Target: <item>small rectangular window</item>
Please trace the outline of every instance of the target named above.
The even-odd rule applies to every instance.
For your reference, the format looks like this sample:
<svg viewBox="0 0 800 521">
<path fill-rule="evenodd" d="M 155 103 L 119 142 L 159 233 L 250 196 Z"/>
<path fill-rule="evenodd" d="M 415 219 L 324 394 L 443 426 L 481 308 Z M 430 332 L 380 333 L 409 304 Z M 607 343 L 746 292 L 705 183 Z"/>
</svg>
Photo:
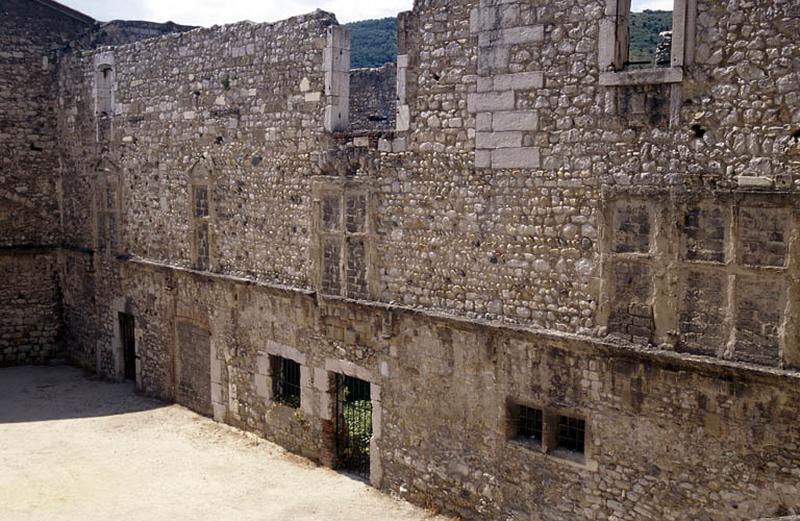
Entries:
<svg viewBox="0 0 800 521">
<path fill-rule="evenodd" d="M 557 434 L 556 438 L 557 448 L 562 449 L 581 454 L 585 453 L 585 439 L 586 425 L 585 420 L 573 418 L 565 416 L 560 416 L 559 418 Z"/>
<path fill-rule="evenodd" d="M 295 408 L 300 406 L 301 398 L 300 375 L 300 364 L 292 360 L 277 356 L 270 357 L 272 369 L 273 401 Z"/>
<path fill-rule="evenodd" d="M 543 414 L 542 410 L 519 405 L 513 406 L 513 418 L 515 429 L 515 434 L 514 439 L 523 442 L 541 444 L 543 437 Z"/>
</svg>

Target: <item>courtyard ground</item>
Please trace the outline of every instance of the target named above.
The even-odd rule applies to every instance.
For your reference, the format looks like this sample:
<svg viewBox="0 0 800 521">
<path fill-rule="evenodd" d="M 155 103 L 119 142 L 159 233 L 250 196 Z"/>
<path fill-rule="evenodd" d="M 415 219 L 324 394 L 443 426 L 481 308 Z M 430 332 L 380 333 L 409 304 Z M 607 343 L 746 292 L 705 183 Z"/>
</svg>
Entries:
<svg viewBox="0 0 800 521">
<path fill-rule="evenodd" d="M 364 484 L 289 454 L 275 445 L 197 415 L 180 406 L 168 405 L 135 395 L 131 384 L 114 384 L 99 381 L 76 369 L 65 367 L 25 367 L 0 370 L 0 521 L 181 521 L 384 521 L 445 520 L 385 495 Z"/>
</svg>

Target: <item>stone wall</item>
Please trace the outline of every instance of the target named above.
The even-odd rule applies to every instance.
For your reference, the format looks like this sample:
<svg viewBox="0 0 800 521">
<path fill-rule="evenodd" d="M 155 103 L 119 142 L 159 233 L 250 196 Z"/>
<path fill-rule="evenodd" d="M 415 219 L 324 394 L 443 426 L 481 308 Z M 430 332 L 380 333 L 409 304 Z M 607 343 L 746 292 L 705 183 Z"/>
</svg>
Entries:
<svg viewBox="0 0 800 521">
<path fill-rule="evenodd" d="M 162 36 L 171 33 L 186 32 L 196 27 L 176 24 L 172 22 L 159 23 L 140 21 L 115 20 L 97 25 L 91 36 L 90 43 L 91 47 L 116 46 L 132 43 L 140 40 Z"/>
<path fill-rule="evenodd" d="M 196 266 L 195 230 L 191 222 L 193 187 L 201 185 L 208 191 L 211 269 L 305 288 L 310 284 L 307 261 L 310 226 L 310 177 L 319 172 L 319 156 L 327 149 L 322 120 L 325 104 L 322 56 L 328 27 L 335 22 L 331 15 L 323 13 L 272 24 L 244 23 L 212 29 L 198 29 L 86 55 L 70 55 L 61 66 L 61 80 L 66 99 L 60 130 L 76 139 L 64 146 L 65 174 L 64 190 L 71 203 L 65 210 L 68 238 L 89 247 L 98 241 L 93 208 L 100 203 L 96 178 L 112 179 L 119 192 L 113 209 L 118 215 L 115 227 L 119 252 L 188 267 Z M 106 63 L 113 67 L 113 110 L 109 140 L 98 139 L 97 121 L 90 104 L 94 96 L 96 69 Z M 269 228 L 277 234 L 266 240 L 261 231 Z"/>
<path fill-rule="evenodd" d="M 796 62 L 798 50 L 788 36 L 797 25 L 796 7 L 762 1 L 754 11 L 758 35 L 749 54 L 734 51 L 748 39 L 735 6 L 698 1 L 681 84 L 602 85 L 598 61 L 604 5 L 589 0 L 570 5 L 524 2 L 424 2 L 405 18 L 405 48 L 409 65 L 405 78 L 410 117 L 407 143 L 413 159 L 405 159 L 397 170 L 382 169 L 379 223 L 391 223 L 379 233 L 382 272 L 381 299 L 478 318 L 498 319 L 539 328 L 604 337 L 620 324 L 607 296 L 626 292 L 609 261 L 616 238 L 611 209 L 617 200 L 663 201 L 669 204 L 646 209 L 653 227 L 644 257 L 664 255 L 663 270 L 651 270 L 643 289 L 649 309 L 635 308 L 631 321 L 650 322 L 651 333 L 625 334 L 628 342 L 680 346 L 683 341 L 675 325 L 676 297 L 664 299 L 657 280 L 687 277 L 687 269 L 738 260 L 691 259 L 693 264 L 671 262 L 685 254 L 670 249 L 669 241 L 684 241 L 683 232 L 675 233 L 695 205 L 717 206 L 729 213 L 731 198 L 754 208 L 759 220 L 773 211 L 763 206 L 768 194 L 797 193 L 797 74 L 788 64 Z M 787 224 L 779 243 L 796 233 L 795 195 L 782 198 Z M 792 333 L 784 336 L 783 361 L 770 364 L 795 364 L 796 342 Z M 741 244 L 730 255 L 746 255 L 740 227 L 723 245 Z M 784 285 L 773 290 L 785 302 L 792 289 Z M 733 226 L 742 215 L 725 216 L 724 226 Z M 781 256 L 781 268 L 792 270 L 793 261 Z M 777 320 L 791 327 L 793 311 Z M 719 355 L 739 358 L 735 348 Z M 775 354 L 775 346 L 761 345 Z M 760 59 L 770 54 L 778 61 Z"/>
<path fill-rule="evenodd" d="M 350 73 L 350 127 L 352 131 L 381 130 L 394 130 L 396 125 L 397 95 L 397 81 L 396 66 L 392 64 L 387 64 L 382 67 L 374 69 L 353 69 Z"/>
<path fill-rule="evenodd" d="M 61 250 L 59 271 L 62 291 L 61 298 L 62 320 L 64 325 L 63 332 L 62 349 L 72 363 L 87 370 L 97 370 L 98 365 L 97 360 L 98 331 L 102 330 L 105 324 L 98 322 L 96 287 L 103 284 L 104 278 L 98 278 L 96 272 L 98 260 L 87 251 Z"/>
<path fill-rule="evenodd" d="M 45 363 L 58 349 L 62 325 L 59 306 L 60 300 L 60 288 L 57 252 L 31 250 L 27 251 L 3 250 L 0 254 L 0 278 L 3 282 L 0 288 L 0 366 Z"/>
<path fill-rule="evenodd" d="M 122 267 L 129 303 L 143 332 L 139 348 L 167 359 L 181 348 L 181 328 L 188 323 L 211 334 L 212 373 L 194 372 L 190 377 L 211 379 L 215 418 L 258 433 L 326 465 L 335 461 L 330 378 L 340 372 L 356 374 L 380 390 L 374 399 L 376 440 L 372 452 L 372 484 L 421 504 L 438 506 L 469 519 L 572 519 L 745 520 L 800 508 L 798 445 L 797 375 L 778 371 L 766 372 L 731 363 L 692 360 L 670 352 L 627 349 L 569 337 L 517 331 L 491 325 L 422 315 L 413 310 L 324 299 L 245 281 L 194 273 L 136 261 Z M 586 452 L 581 456 L 556 450 L 549 453 L 513 438 L 511 402 L 585 419 L 588 428 Z M 267 355 L 278 354 L 302 360 L 304 378 L 300 409 L 269 400 Z M 165 370 L 145 363 L 142 374 L 165 376 L 164 386 L 180 385 L 180 370 L 173 381 Z M 177 331 L 178 340 L 171 340 L 169 331 Z"/>
<path fill-rule="evenodd" d="M 58 155 L 59 143 L 56 121 L 58 112 L 57 59 L 60 52 L 72 41 L 88 32 L 95 22 L 91 18 L 49 1 L 2 0 L 0 4 L 0 245 L 5 247 L 0 253 L 0 270 L 3 287 L 0 291 L 0 365 L 44 363 L 60 349 L 64 330 L 62 316 L 60 253 L 47 247 L 62 242 L 61 185 Z"/>
<path fill-rule="evenodd" d="M 56 120 L 57 100 L 55 51 L 91 28 L 94 21 L 77 13 L 77 17 L 67 15 L 48 7 L 47 2 L 35 2 L 24 0 L 3 0 L 0 4 L 0 245 L 36 245 L 60 243 L 59 180 L 59 165 L 56 154 L 57 144 Z"/>
<path fill-rule="evenodd" d="M 631 343 L 660 346 L 777 366 L 798 364 L 798 344 L 793 332 L 794 253 L 789 244 L 797 229 L 792 185 L 779 184 L 795 170 L 792 114 L 783 110 L 770 111 L 771 127 L 748 126 L 748 131 L 775 134 L 771 153 L 784 172 L 754 193 L 753 176 L 734 175 L 736 166 L 715 177 L 717 162 L 702 152 L 709 147 L 723 147 L 718 155 L 739 156 L 718 137 L 734 124 L 724 117 L 713 132 L 696 119 L 697 96 L 713 86 L 705 76 L 718 68 L 693 59 L 683 84 L 602 86 L 597 62 L 600 19 L 558 10 L 526 11 L 514 2 L 498 6 L 431 2 L 403 18 L 401 45 L 406 56 L 401 79 L 410 116 L 409 131 L 379 139 L 328 140 L 319 117 L 339 79 L 324 86 L 324 30 L 334 22 L 328 15 L 275 25 L 242 24 L 211 30 L 201 29 L 84 56 L 67 57 L 60 77 L 67 102 L 61 130 L 81 137 L 64 149 L 67 236 L 87 246 L 100 239 L 99 221 L 86 210 L 98 205 L 96 176 L 112 177 L 119 186 L 116 207 L 102 219 L 116 224 L 118 252 L 185 267 L 194 267 L 304 289 L 316 289 L 323 255 L 313 220 L 316 211 L 310 183 L 312 176 L 349 177 L 370 195 L 372 232 L 359 259 L 329 250 L 367 274 L 370 286 L 360 294 L 423 309 Z M 731 324 L 710 325 L 708 340 L 701 340 L 707 318 L 667 281 L 696 280 L 698 272 L 714 273 L 719 283 L 700 298 L 731 297 L 719 316 Z M 95 92 L 97 68 L 103 60 L 114 63 L 113 113 L 109 141 L 97 143 L 99 124 L 84 104 Z M 746 280 L 764 267 L 775 280 L 768 297 L 787 304 L 780 314 L 762 314 Z M 496 154 L 504 160 L 535 152 L 538 158 L 516 166 L 481 163 L 480 156 Z M 310 23 L 316 36 L 288 49 L 276 34 L 306 34 Z M 704 111 L 723 113 L 739 98 L 716 95 Z M 780 228 L 747 226 L 747 220 L 771 219 L 771 211 L 782 218 Z M 191 217 L 196 193 L 208 193 L 206 214 Z M 779 94 L 753 83 L 750 96 L 771 100 Z M 749 250 L 768 247 L 775 258 L 755 261 Z M 664 163 L 672 141 L 684 154 Z M 629 216 L 620 214 L 619 202 L 636 203 Z M 697 37 L 691 53 L 701 54 L 705 36 Z M 782 83 L 794 81 L 792 74 L 777 66 Z M 208 65 L 220 48 L 224 67 Z M 766 200 L 780 191 L 780 208 Z M 780 42 L 786 29 L 781 25 L 773 38 Z M 777 19 L 792 19 L 783 6 Z M 723 272 L 737 277 L 720 283 Z M 166 124 L 171 138 L 160 139 Z M 595 13 L 588 0 L 583 13 Z M 698 14 L 698 28 L 709 21 Z M 718 227 L 707 238 L 706 226 Z"/>
</svg>

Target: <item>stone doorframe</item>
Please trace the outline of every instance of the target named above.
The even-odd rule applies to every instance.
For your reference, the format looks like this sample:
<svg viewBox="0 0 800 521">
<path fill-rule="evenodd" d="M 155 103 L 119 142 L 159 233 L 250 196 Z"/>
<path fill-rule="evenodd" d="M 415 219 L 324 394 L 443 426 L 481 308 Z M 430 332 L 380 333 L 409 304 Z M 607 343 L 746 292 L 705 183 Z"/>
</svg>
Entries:
<svg viewBox="0 0 800 521">
<path fill-rule="evenodd" d="M 124 370 L 124 348 L 122 343 L 119 319 L 119 313 L 127 313 L 136 316 L 132 311 L 129 299 L 122 297 L 114 300 L 111 309 L 112 334 L 111 345 L 111 353 L 113 361 L 113 367 L 114 373 L 109 376 L 115 380 L 124 381 L 125 377 Z M 135 386 L 138 390 L 141 385 L 141 366 L 139 358 L 139 347 L 141 343 L 142 332 L 140 327 L 138 321 L 134 321 L 135 359 Z M 100 351 L 103 345 L 101 340 L 98 340 L 97 359 L 97 370 L 98 374 L 102 374 L 101 359 Z"/>
<path fill-rule="evenodd" d="M 380 488 L 382 483 L 383 471 L 380 448 L 382 416 L 381 397 L 381 387 L 377 382 L 372 372 L 349 361 L 327 358 L 324 369 L 315 369 L 314 384 L 320 395 L 320 415 L 323 420 L 333 421 L 336 397 L 336 387 L 334 382 L 337 374 L 358 378 L 369 383 L 372 403 L 372 438 L 370 442 L 370 485 L 376 488 Z"/>
<path fill-rule="evenodd" d="M 316 414 L 314 406 L 314 390 L 311 382 L 312 370 L 307 364 L 307 358 L 305 354 L 292 347 L 271 340 L 266 342 L 264 349 L 258 353 L 257 362 L 257 372 L 255 376 L 256 393 L 266 401 L 273 401 L 273 372 L 269 357 L 276 356 L 290 360 L 300 365 L 300 407 L 305 414 L 312 416 Z"/>
</svg>

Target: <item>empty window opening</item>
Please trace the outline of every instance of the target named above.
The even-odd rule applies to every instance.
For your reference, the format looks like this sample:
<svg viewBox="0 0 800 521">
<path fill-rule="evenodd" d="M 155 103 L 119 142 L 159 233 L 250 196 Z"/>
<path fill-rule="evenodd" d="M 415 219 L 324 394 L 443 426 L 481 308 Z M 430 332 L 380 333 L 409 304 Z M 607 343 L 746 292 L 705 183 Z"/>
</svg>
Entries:
<svg viewBox="0 0 800 521">
<path fill-rule="evenodd" d="M 343 375 L 336 375 L 335 390 L 336 395 L 335 406 L 337 468 L 368 481 L 370 473 L 370 445 L 373 433 L 372 415 L 373 405 L 371 399 L 371 387 L 369 382 L 356 378 Z"/>
<path fill-rule="evenodd" d="M 586 424 L 584 420 L 565 416 L 560 416 L 558 422 L 558 427 L 556 439 L 557 448 L 562 449 L 581 454 L 585 453 L 585 440 Z"/>
<path fill-rule="evenodd" d="M 511 408 L 512 426 L 514 430 L 513 435 L 513 439 L 521 442 L 535 444 L 541 444 L 543 440 L 543 410 L 537 409 L 515 404 L 511 404 Z"/>
<path fill-rule="evenodd" d="M 623 58 L 623 69 L 641 69 L 661 67 L 670 67 L 672 46 L 674 0 L 618 0 L 618 36 Z"/>
<path fill-rule="evenodd" d="M 375 68 L 380 67 L 387 63 L 395 63 L 398 52 L 397 40 L 398 22 L 396 17 L 375 20 L 369 20 L 352 23 L 347 26 L 350 31 L 351 59 L 353 68 Z"/>
<path fill-rule="evenodd" d="M 272 381 L 273 401 L 295 408 L 299 407 L 301 403 L 301 392 L 300 377 L 301 371 L 300 364 L 290 359 L 277 356 L 271 356 L 270 360 L 272 372 Z"/>
</svg>

